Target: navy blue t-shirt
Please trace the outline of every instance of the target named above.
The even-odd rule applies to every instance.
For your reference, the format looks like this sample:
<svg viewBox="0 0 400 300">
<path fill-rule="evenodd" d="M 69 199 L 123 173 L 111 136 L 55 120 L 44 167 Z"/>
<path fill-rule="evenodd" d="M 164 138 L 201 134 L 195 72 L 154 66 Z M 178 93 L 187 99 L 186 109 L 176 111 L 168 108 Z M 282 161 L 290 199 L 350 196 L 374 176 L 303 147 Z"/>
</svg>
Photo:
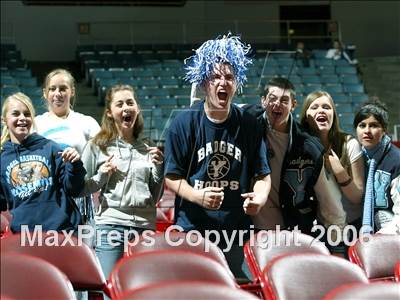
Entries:
<svg viewBox="0 0 400 300">
<path fill-rule="evenodd" d="M 262 130 L 257 124 L 256 118 L 245 112 L 235 105 L 231 105 L 231 110 L 228 119 L 222 123 L 218 124 L 211 122 L 204 113 L 204 101 L 196 104 L 189 109 L 176 116 L 168 130 L 165 146 L 165 175 L 172 174 L 185 178 L 190 185 L 196 189 L 200 189 L 211 186 L 218 187 L 224 187 L 224 200 L 219 210 L 210 210 L 176 196 L 175 207 L 176 224 L 181 226 L 187 231 L 194 229 L 201 231 L 208 229 L 222 230 L 247 229 L 252 222 L 250 217 L 244 213 L 243 206 L 244 199 L 239 195 L 242 193 L 251 192 L 251 185 L 253 177 L 270 174 L 270 169 L 267 161 L 266 148 Z"/>
</svg>

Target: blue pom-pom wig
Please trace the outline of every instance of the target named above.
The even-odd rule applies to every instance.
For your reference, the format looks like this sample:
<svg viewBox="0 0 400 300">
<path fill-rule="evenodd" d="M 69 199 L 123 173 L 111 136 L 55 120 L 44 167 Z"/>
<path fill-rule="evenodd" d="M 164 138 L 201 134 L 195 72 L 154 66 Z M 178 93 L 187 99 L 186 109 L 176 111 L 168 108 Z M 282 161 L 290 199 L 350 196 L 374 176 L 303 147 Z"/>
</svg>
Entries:
<svg viewBox="0 0 400 300">
<path fill-rule="evenodd" d="M 208 79 L 214 70 L 214 65 L 220 63 L 227 63 L 231 65 L 236 79 L 238 89 L 240 90 L 247 78 L 245 73 L 252 62 L 247 56 L 252 46 L 243 44 L 238 36 L 233 36 L 229 33 L 228 35 L 204 42 L 196 51 L 195 55 L 192 56 L 185 60 L 187 74 L 186 72 L 185 80 L 200 86 Z"/>
</svg>

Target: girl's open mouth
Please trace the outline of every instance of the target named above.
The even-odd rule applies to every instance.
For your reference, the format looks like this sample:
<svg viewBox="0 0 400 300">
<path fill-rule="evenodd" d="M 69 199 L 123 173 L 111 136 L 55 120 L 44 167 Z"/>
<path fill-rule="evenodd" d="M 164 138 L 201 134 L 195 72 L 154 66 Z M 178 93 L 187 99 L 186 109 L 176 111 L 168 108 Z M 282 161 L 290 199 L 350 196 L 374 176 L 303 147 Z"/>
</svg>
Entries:
<svg viewBox="0 0 400 300">
<path fill-rule="evenodd" d="M 130 123 L 132 120 L 132 116 L 125 116 L 122 118 L 123 122 L 125 122 Z"/>
</svg>

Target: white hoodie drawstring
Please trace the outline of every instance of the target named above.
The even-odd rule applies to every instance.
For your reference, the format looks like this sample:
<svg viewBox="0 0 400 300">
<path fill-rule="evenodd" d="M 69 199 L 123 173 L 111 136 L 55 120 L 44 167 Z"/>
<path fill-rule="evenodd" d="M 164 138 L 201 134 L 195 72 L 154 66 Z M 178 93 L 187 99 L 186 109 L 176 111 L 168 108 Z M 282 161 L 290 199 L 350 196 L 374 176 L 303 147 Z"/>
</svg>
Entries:
<svg viewBox="0 0 400 300">
<path fill-rule="evenodd" d="M 125 178 L 123 187 L 122 191 L 122 195 L 119 206 L 121 209 L 122 205 L 122 202 L 124 198 L 125 194 L 126 183 L 128 178 L 129 171 L 130 169 L 133 156 L 133 154 L 132 149 L 129 149 L 130 155 L 130 157 L 128 165 L 127 173 L 125 174 Z M 121 158 L 122 158 L 122 154 L 119 145 L 118 137 L 116 140 L 116 143 L 117 147 L 120 157 Z"/>
</svg>

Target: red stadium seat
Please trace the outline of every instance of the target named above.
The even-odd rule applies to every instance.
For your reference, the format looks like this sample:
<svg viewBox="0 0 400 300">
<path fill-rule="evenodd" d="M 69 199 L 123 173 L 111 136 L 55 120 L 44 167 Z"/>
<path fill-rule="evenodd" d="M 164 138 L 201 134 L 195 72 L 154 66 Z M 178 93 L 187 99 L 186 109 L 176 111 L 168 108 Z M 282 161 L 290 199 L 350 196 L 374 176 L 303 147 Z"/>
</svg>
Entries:
<svg viewBox="0 0 400 300">
<path fill-rule="evenodd" d="M 0 216 L 1 223 L 0 232 L 0 237 L 3 238 L 10 233 L 10 226 L 9 221 L 2 213 Z"/>
<path fill-rule="evenodd" d="M 201 237 L 198 241 L 199 236 L 189 235 L 184 232 L 171 231 L 167 233 L 163 232 L 156 233 L 150 237 L 154 240 L 154 243 L 148 243 L 143 235 L 135 245 L 130 245 L 128 248 L 127 256 L 137 255 L 138 253 L 161 250 L 177 250 L 188 251 L 202 254 L 211 258 L 218 262 L 227 269 L 227 272 L 231 272 L 229 268 L 228 264 L 222 251 L 219 247 L 203 238 Z"/>
<path fill-rule="evenodd" d="M 396 264 L 394 269 L 395 281 L 400 283 L 400 262 L 399 260 Z"/>
<path fill-rule="evenodd" d="M 330 291 L 340 285 L 351 283 L 368 283 L 368 279 L 361 268 L 342 258 L 330 255 L 306 253 L 302 254 L 292 254 L 279 256 L 269 262 L 263 272 L 262 284 L 265 297 L 270 300 L 281 299 L 320 299 Z"/>
<path fill-rule="evenodd" d="M 226 272 L 232 273 L 226 260 L 224 253 L 219 247 L 200 236 L 194 235 L 189 235 L 185 232 L 171 231 L 166 232 L 158 232 L 151 236 L 153 243 L 150 243 L 142 236 L 137 243 L 128 247 L 127 257 L 143 252 L 162 250 L 177 250 L 188 251 L 205 255 L 220 263 L 222 266 L 226 268 Z M 255 285 L 247 282 L 239 284 L 241 288 L 257 294 L 261 292 L 259 285 Z M 231 277 L 234 277 L 233 273 Z"/>
<path fill-rule="evenodd" d="M 330 253 L 326 246 L 323 243 L 308 235 L 293 231 L 261 231 L 256 234 L 253 244 L 250 240 L 245 244 L 244 251 L 245 257 L 255 282 L 259 282 L 263 276 L 262 271 L 269 262 L 276 257 L 284 254 L 304 252 L 309 252 L 329 255 Z"/>
<path fill-rule="evenodd" d="M 162 198 L 157 202 L 156 207 L 156 230 L 161 232 L 165 231 L 168 227 L 174 223 L 174 211 L 175 193 L 170 190 L 166 188 L 165 187 L 164 192 Z"/>
<path fill-rule="evenodd" d="M 244 300 L 260 300 L 257 297 L 245 291 L 236 288 L 228 287 L 225 285 L 207 282 L 196 282 L 178 281 L 176 282 L 160 283 L 129 291 L 124 294 L 118 299 L 123 300 L 145 300 L 164 299 L 185 300 L 189 299 L 194 300 L 212 299 L 235 300 L 239 299 Z"/>
<path fill-rule="evenodd" d="M 232 288 L 238 287 L 232 274 L 225 269 L 221 264 L 213 259 L 201 254 L 187 251 L 171 250 L 158 250 L 160 251 L 142 252 L 130 257 L 125 257 L 119 261 L 113 270 L 110 276 L 110 281 L 112 288 L 111 293 L 113 297 L 120 297 L 129 290 L 140 288 L 158 283 L 177 281 L 200 281 L 217 283 L 225 285 Z"/>
<path fill-rule="evenodd" d="M 75 290 L 89 290 L 89 297 L 97 297 L 102 290 L 107 294 L 109 294 L 107 282 L 103 274 L 102 270 L 93 250 L 88 246 L 74 236 L 66 238 L 66 236 L 60 233 L 54 235 L 43 233 L 43 236 L 38 235 L 34 243 L 28 244 L 27 238 L 23 246 L 23 234 L 14 234 L 2 239 L 1 248 L 1 254 L 8 253 L 17 253 L 26 254 L 44 259 L 58 268 L 66 275 L 73 285 Z"/>
<path fill-rule="evenodd" d="M 388 299 L 400 299 L 400 285 L 396 283 L 386 282 L 372 282 L 374 283 L 362 284 L 346 284 L 335 288 L 328 293 L 322 300 L 337 300 L 360 299 L 365 300 Z"/>
<path fill-rule="evenodd" d="M 358 239 L 355 244 L 349 247 L 349 260 L 358 265 L 363 269 L 370 280 L 394 280 L 394 265 L 399 261 L 400 245 L 400 235 L 392 235 L 376 234 L 366 237 L 363 239 Z"/>
<path fill-rule="evenodd" d="M 3 238 L 8 235 L 13 233 L 12 232 L 10 226 L 11 222 L 13 217 L 9 210 L 5 211 L 2 211 L 1 214 L 1 227 L 0 238 Z"/>
<path fill-rule="evenodd" d="M 31 256 L 12 253 L 1 253 L 1 300 L 3 296 L 12 299 L 64 299 L 76 299 L 71 283 L 65 275 L 56 267 L 42 259 Z"/>
</svg>

